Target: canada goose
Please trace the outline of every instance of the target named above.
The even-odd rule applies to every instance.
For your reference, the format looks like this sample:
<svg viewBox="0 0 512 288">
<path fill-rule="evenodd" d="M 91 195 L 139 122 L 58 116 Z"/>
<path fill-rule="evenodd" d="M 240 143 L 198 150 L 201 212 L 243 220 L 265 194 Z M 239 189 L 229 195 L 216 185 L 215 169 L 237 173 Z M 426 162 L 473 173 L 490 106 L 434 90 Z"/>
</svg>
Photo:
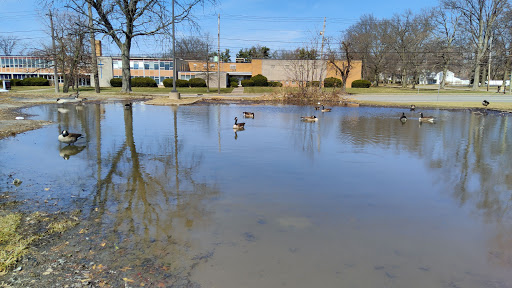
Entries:
<svg viewBox="0 0 512 288">
<path fill-rule="evenodd" d="M 313 122 L 318 121 L 318 118 L 315 116 L 301 116 L 301 120 L 308 122 Z"/>
<path fill-rule="evenodd" d="M 82 137 L 82 134 L 73 133 L 69 133 L 67 130 L 63 130 L 61 134 L 59 134 L 58 139 L 60 142 L 65 143 L 69 145 L 76 142 L 78 139 Z"/>
<path fill-rule="evenodd" d="M 422 112 L 421 114 L 420 112 L 420 116 L 419 121 L 421 122 L 425 122 L 434 123 L 434 117 L 430 116 L 428 116 L 424 117 Z"/>
<path fill-rule="evenodd" d="M 323 104 L 322 106 L 322 108 L 321 112 L 331 112 L 332 109 L 330 108 L 325 108 Z"/>
<path fill-rule="evenodd" d="M 237 119 L 238 120 L 236 116 L 235 119 L 234 117 L 235 122 L 233 126 L 233 129 L 244 129 L 245 127 L 245 123 L 237 123 Z"/>
<path fill-rule="evenodd" d="M 407 122 L 407 116 L 406 118 L 405 113 L 402 113 L 402 116 L 400 117 L 400 121 L 403 123 Z"/>
<path fill-rule="evenodd" d="M 410 111 L 415 111 L 416 106 L 413 104 L 411 105 L 410 106 Z"/>
<path fill-rule="evenodd" d="M 485 100 L 483 100 L 482 103 L 483 106 L 487 107 L 490 103 L 489 101 Z"/>
<path fill-rule="evenodd" d="M 254 118 L 254 113 L 252 112 L 243 112 L 244 116 L 244 117 L 249 118 Z"/>
<path fill-rule="evenodd" d="M 88 99 L 85 98 L 80 98 L 77 96 L 73 96 L 75 97 L 58 98 L 57 101 L 58 104 L 71 103 L 83 103 L 81 102 Z"/>
</svg>

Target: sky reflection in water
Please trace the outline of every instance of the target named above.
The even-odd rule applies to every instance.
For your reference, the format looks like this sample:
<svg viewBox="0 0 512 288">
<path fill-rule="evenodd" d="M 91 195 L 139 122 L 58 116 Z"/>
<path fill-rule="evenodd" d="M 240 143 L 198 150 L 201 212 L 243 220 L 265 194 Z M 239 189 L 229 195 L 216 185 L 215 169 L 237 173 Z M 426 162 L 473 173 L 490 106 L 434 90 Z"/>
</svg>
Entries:
<svg viewBox="0 0 512 288">
<path fill-rule="evenodd" d="M 192 280 L 204 287 L 348 287 L 512 287 L 512 224 L 510 211 L 512 184 L 510 117 L 473 114 L 469 112 L 422 111 L 439 119 L 436 124 L 418 123 L 418 114 L 402 109 L 361 107 L 357 108 L 334 108 L 332 113 L 321 113 L 312 107 L 286 106 L 201 105 L 173 107 L 155 107 L 137 103 L 127 111 L 120 103 L 77 106 L 39 106 L 27 110 L 38 119 L 53 120 L 57 124 L 0 141 L 0 165 L 2 180 L 12 175 L 25 181 L 16 190 L 17 196 L 50 201 L 45 209 L 71 209 L 84 204 L 86 213 L 100 218 L 99 229 L 112 241 L 136 251 L 118 260 L 129 263 L 149 255 L 159 264 L 179 263 L 191 269 Z M 64 129 L 86 135 L 74 147 L 60 144 L 56 136 Z M 234 117 L 247 124 L 244 131 L 233 132 Z M 320 119 L 315 123 L 300 122 L 300 116 L 315 115 Z M 9 180 L 0 184 L 1 191 L 14 190 Z M 255 119 L 243 119 L 243 111 L 255 112 Z M 398 120 L 403 111 L 410 118 L 404 125 Z M 208 258 L 196 267 L 194 261 Z"/>
</svg>

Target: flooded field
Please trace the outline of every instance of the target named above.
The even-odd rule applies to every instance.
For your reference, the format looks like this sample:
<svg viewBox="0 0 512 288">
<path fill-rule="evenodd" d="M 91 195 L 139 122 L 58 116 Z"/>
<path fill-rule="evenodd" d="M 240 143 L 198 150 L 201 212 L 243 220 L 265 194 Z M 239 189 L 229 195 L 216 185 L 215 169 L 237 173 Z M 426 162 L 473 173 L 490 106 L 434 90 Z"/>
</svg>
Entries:
<svg viewBox="0 0 512 288">
<path fill-rule="evenodd" d="M 73 106 L 44 105 L 24 110 L 36 119 L 53 121 L 57 124 L 0 141 L 0 192 L 7 191 L 18 200 L 32 199 L 31 205 L 22 209 L 53 211 L 81 209 L 84 220 L 93 224 L 85 239 L 107 244 L 100 254 L 102 263 L 118 273 L 115 277 L 132 279 L 129 285 L 138 287 L 144 284 L 133 275 L 147 273 L 149 267 L 168 272 L 144 275 L 168 286 L 219 287 L 512 287 L 512 137 L 510 117 L 492 114 L 482 115 L 466 111 L 416 110 L 364 107 L 345 108 L 333 107 L 332 112 L 323 113 L 307 106 L 202 105 L 172 107 L 151 106 L 136 102 L 129 110 L 120 103 Z M 85 136 L 72 145 L 60 144 L 56 137 L 65 129 Z M 419 112 L 436 118 L 435 124 L 418 122 Z M 246 124 L 243 131 L 233 131 L 234 117 Z M 300 116 L 318 116 L 317 122 L 302 122 Z M 17 188 L 11 184 L 16 177 L 24 181 Z M 403 111 L 409 119 L 404 125 L 399 119 Z M 244 111 L 254 112 L 254 118 L 244 118 Z"/>
</svg>

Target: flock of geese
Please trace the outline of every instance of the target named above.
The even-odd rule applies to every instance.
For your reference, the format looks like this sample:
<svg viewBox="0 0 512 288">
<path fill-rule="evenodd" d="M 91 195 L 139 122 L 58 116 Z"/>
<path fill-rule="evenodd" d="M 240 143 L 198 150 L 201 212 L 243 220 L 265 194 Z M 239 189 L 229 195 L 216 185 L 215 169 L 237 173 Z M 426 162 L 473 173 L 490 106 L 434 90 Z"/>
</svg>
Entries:
<svg viewBox="0 0 512 288">
<path fill-rule="evenodd" d="M 312 116 L 301 116 L 301 120 L 305 121 L 306 122 L 314 122 L 318 121 L 318 118 L 314 115 Z M 332 110 L 332 108 L 325 108 L 325 106 L 319 102 L 317 104 L 320 106 L 315 106 L 315 110 L 319 110 L 322 112 L 331 112 Z"/>
<path fill-rule="evenodd" d="M 66 130 L 64 130 L 58 135 L 58 140 L 63 143 L 70 145 L 75 143 L 78 139 L 82 138 L 82 134 L 74 133 L 70 133 Z M 79 91 L 74 95 L 70 95 L 70 97 L 62 98 L 57 98 L 57 103 L 61 104 L 66 103 L 70 103 L 81 104 L 87 98 L 79 98 Z M 245 129 L 245 122 L 238 122 L 238 118 L 235 116 L 234 121 L 233 129 L 236 131 L 240 131 Z M 435 119 L 433 116 L 424 116 L 422 112 L 420 112 L 419 122 L 434 123 Z M 315 110 L 319 110 L 322 112 L 331 112 L 333 108 L 325 108 L 325 106 L 319 102 L 317 103 L 320 106 L 314 106 Z M 319 119 L 314 115 L 310 116 L 301 116 L 301 120 L 307 122 L 315 122 Z M 246 118 L 250 118 L 254 119 L 255 115 L 254 112 L 243 112 L 243 116 Z M 404 125 L 407 121 L 407 117 L 404 111 L 399 119 Z M 482 100 L 482 105 L 487 108 L 490 102 L 486 100 Z M 131 109 L 133 103 L 129 103 L 124 105 L 124 109 Z M 410 106 L 410 111 L 415 111 L 416 107 L 414 104 Z"/>
<path fill-rule="evenodd" d="M 422 112 L 420 112 L 420 117 L 418 118 L 419 122 L 434 123 L 435 118 L 432 116 L 424 116 Z M 404 111 L 399 119 L 404 124 L 406 123 L 408 119 Z M 410 111 L 415 111 L 416 107 L 414 104 L 412 105 L 410 105 Z"/>
<path fill-rule="evenodd" d="M 433 116 L 424 116 L 423 113 L 420 113 L 419 122 L 423 122 L 434 123 L 435 119 Z M 403 112 L 400 118 L 399 118 L 402 123 L 406 123 L 407 121 L 407 117 L 404 112 Z M 486 109 L 490 102 L 486 100 L 484 100 L 483 99 L 482 104 Z M 410 106 L 410 111 L 415 111 L 416 107 L 414 104 Z"/>
</svg>

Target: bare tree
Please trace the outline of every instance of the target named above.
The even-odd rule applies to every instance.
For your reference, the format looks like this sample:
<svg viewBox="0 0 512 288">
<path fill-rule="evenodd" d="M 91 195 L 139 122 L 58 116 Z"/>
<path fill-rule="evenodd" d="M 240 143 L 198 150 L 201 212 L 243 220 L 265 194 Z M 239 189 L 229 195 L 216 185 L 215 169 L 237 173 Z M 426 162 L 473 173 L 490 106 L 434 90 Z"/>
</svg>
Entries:
<svg viewBox="0 0 512 288">
<path fill-rule="evenodd" d="M 19 44 L 19 40 L 17 37 L 13 36 L 8 36 L 6 37 L 0 36 L 0 51 L 4 53 L 3 54 L 7 56 L 12 55 L 12 54 L 14 50 L 18 45 Z"/>
<path fill-rule="evenodd" d="M 362 78 L 370 80 L 377 86 L 378 86 L 381 74 L 389 62 L 391 49 L 388 41 L 390 24 L 390 20 L 378 20 L 372 15 L 363 15 L 357 23 L 349 27 L 345 34 L 345 40 L 351 44 L 354 51 L 353 54 L 354 58 L 361 59 L 362 61 Z"/>
<path fill-rule="evenodd" d="M 352 68 L 353 50 L 350 43 L 346 40 L 340 40 L 338 43 L 338 47 L 332 50 L 329 46 L 327 57 L 329 65 L 330 64 L 335 68 L 336 74 L 340 76 L 342 81 L 342 93 L 346 93 L 346 86 L 349 75 Z"/>
<path fill-rule="evenodd" d="M 206 47 L 209 43 L 201 37 L 191 36 L 190 37 L 186 37 L 179 39 L 176 43 L 176 49 L 175 53 L 176 57 L 188 60 L 201 60 L 206 59 L 208 52 Z"/>
<path fill-rule="evenodd" d="M 440 89 L 444 89 L 446 84 L 446 77 L 448 69 L 451 64 L 457 50 L 455 46 L 456 37 L 461 36 L 460 29 L 462 15 L 459 10 L 454 10 L 444 6 L 439 6 L 434 9 L 433 18 L 435 23 L 434 27 L 436 27 L 434 31 L 435 35 L 434 37 L 436 53 L 440 58 L 440 64 L 442 71 L 442 78 L 440 84 Z"/>
<path fill-rule="evenodd" d="M 495 38 L 493 44 L 493 50 L 495 54 L 492 59 L 493 60 L 494 74 L 496 78 L 500 77 L 503 81 L 503 85 L 504 93 L 506 90 L 506 81 L 510 79 L 512 71 L 511 72 L 512 64 L 512 11 L 508 8 L 503 15 L 499 20 L 496 26 Z"/>
<path fill-rule="evenodd" d="M 69 0 L 69 7 L 83 15 L 88 15 L 87 7 L 84 2 L 91 5 L 97 15 L 94 21 L 95 32 L 104 34 L 111 38 L 121 51 L 122 67 L 122 92 L 128 93 L 132 91 L 130 80 L 131 76 L 130 65 L 130 55 L 133 39 L 140 36 L 149 36 L 166 33 L 167 28 L 173 23 L 179 23 L 186 20 L 192 20 L 189 16 L 193 8 L 197 5 L 207 3 L 205 2 L 215 3 L 215 0 L 191 0 L 173 1 L 174 5 L 170 5 L 169 1 L 162 0 Z M 173 19 L 172 14 L 169 8 L 175 8 L 178 10 Z"/>
<path fill-rule="evenodd" d="M 444 0 L 445 6 L 460 12 L 465 22 L 464 26 L 471 36 L 475 52 L 473 66 L 473 73 L 474 77 L 473 84 L 473 90 L 478 89 L 480 80 L 480 66 L 482 61 L 485 56 L 490 40 L 492 37 L 493 28 L 498 17 L 509 4 L 507 0 Z"/>
<path fill-rule="evenodd" d="M 409 37 L 408 50 L 409 51 L 408 58 L 408 65 L 413 77 L 413 90 L 419 81 L 420 74 L 421 74 L 428 68 L 428 60 L 430 58 L 430 51 L 427 49 L 430 38 L 431 40 L 432 32 L 434 27 L 430 19 L 432 18 L 432 11 L 425 10 L 412 18 L 412 25 L 410 28 L 411 37 Z"/>
<path fill-rule="evenodd" d="M 311 89 L 313 85 L 314 81 L 318 81 L 319 77 L 318 73 L 322 73 L 324 69 L 323 64 L 318 58 L 319 57 L 317 49 L 307 46 L 296 49 L 296 50 L 288 55 L 289 59 L 286 63 L 285 68 L 289 79 L 299 87 L 299 96 L 304 97 L 308 97 L 313 96 L 314 89 Z M 317 47 L 314 42 L 311 47 Z M 317 85 L 316 91 L 318 91 L 318 87 Z"/>
<path fill-rule="evenodd" d="M 50 47 L 43 46 L 41 50 L 35 53 L 47 59 L 56 59 L 56 66 L 58 71 L 63 77 L 63 93 L 69 92 L 69 86 L 76 86 L 78 89 L 78 79 L 88 71 L 90 64 L 90 54 L 87 52 L 89 48 L 86 38 L 87 32 L 85 28 L 86 18 L 76 14 L 64 12 L 53 15 L 53 19 L 56 45 L 56 52 Z"/>
</svg>

